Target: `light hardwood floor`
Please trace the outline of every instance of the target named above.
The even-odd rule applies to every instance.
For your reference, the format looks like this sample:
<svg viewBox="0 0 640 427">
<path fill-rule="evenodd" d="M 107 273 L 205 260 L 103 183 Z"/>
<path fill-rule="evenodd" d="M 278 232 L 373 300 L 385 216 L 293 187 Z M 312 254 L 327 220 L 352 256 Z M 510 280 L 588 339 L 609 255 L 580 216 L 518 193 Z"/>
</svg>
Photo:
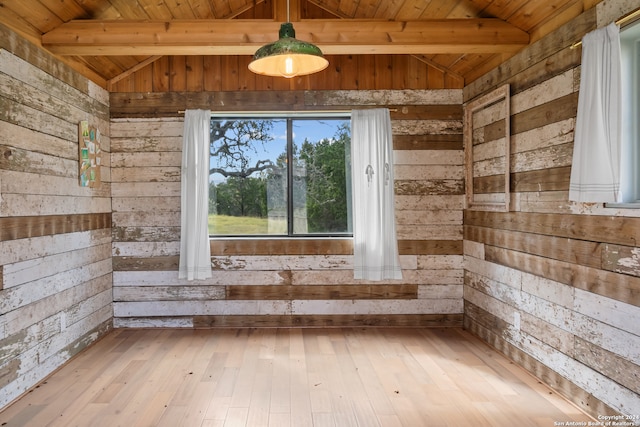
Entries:
<svg viewBox="0 0 640 427">
<path fill-rule="evenodd" d="M 501 355 L 464 331 L 456 328 L 429 329 L 411 328 L 350 328 L 310 329 L 284 328 L 280 329 L 136 330 L 124 329 L 116 330 L 74 359 L 37 387 L 0 413 L 0 426 L 171 426 L 346 426 L 456 426 L 495 426 L 500 427 L 553 426 L 557 422 L 593 420 Z"/>
</svg>

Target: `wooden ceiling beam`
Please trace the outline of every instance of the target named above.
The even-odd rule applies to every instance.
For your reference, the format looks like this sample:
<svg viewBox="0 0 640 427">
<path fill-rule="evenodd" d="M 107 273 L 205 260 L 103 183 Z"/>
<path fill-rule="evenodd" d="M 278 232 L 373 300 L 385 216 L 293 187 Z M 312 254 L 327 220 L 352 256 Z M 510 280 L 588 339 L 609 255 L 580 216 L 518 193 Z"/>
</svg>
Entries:
<svg viewBox="0 0 640 427">
<path fill-rule="evenodd" d="M 53 53 L 61 55 L 96 56 L 127 55 L 252 55 L 258 47 L 276 40 L 280 22 L 260 20 L 178 20 L 171 21 L 91 20 L 74 20 L 63 24 L 42 36 L 42 45 Z M 448 19 L 398 22 L 394 21 L 329 19 L 325 20 L 305 20 L 295 23 L 296 38 L 314 43 L 326 54 L 398 54 L 511 53 L 519 51 L 529 43 L 529 34 L 499 19 Z"/>
</svg>

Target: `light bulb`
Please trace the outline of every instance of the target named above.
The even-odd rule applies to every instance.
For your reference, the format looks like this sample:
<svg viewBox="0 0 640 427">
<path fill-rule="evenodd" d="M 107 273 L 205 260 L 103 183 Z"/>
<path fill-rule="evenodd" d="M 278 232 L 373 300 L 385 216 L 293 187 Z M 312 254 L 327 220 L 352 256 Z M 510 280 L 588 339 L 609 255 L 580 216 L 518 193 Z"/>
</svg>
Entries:
<svg viewBox="0 0 640 427">
<path fill-rule="evenodd" d="M 282 75 L 287 78 L 291 78 L 296 76 L 297 74 L 297 68 L 293 58 L 289 55 L 286 55 L 283 65 Z"/>
</svg>

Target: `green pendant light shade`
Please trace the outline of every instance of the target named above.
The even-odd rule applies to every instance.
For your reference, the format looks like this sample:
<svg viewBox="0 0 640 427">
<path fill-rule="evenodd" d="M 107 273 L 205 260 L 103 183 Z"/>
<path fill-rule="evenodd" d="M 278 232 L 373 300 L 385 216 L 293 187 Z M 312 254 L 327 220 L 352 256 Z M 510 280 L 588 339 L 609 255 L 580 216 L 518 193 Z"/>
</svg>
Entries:
<svg viewBox="0 0 640 427">
<path fill-rule="evenodd" d="M 316 46 L 310 43 L 295 39 L 295 31 L 292 24 L 288 22 L 282 24 L 279 33 L 279 40 L 259 48 L 253 56 L 253 61 L 248 65 L 249 70 L 257 74 L 272 76 L 279 76 L 290 78 L 297 76 L 306 75 L 324 70 L 328 65 L 328 61 L 324 58 L 320 49 Z"/>
</svg>

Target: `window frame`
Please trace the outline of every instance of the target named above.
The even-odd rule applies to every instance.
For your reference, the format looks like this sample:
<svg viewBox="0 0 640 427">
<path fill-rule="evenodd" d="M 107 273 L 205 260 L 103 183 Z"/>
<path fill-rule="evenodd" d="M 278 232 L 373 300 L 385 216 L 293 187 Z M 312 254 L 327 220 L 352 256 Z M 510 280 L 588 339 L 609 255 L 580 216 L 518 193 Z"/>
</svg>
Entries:
<svg viewBox="0 0 640 427">
<path fill-rule="evenodd" d="M 628 193 L 636 200 L 630 200 L 619 203 L 607 203 L 603 206 L 609 208 L 640 209 L 640 123 L 640 94 L 636 93 L 640 90 L 640 20 L 636 20 L 627 24 L 620 29 L 620 36 L 622 79 L 622 112 L 623 116 L 622 141 L 622 159 L 628 159 L 627 165 L 621 165 L 621 175 L 625 170 L 630 171 L 627 176 L 621 176 L 621 187 L 632 186 Z"/>
<path fill-rule="evenodd" d="M 510 208 L 510 161 L 511 151 L 510 106 L 510 85 L 506 84 L 489 93 L 464 105 L 463 125 L 464 129 L 463 136 L 464 141 L 465 175 L 466 188 L 465 193 L 465 209 L 478 210 L 501 212 L 508 212 Z M 482 132 L 482 141 L 473 140 L 476 129 L 474 118 L 476 113 L 486 111 L 494 110 L 499 115 L 498 119 L 478 127 Z M 476 176 L 475 171 L 476 164 L 502 158 L 504 159 L 502 169 L 497 165 L 493 175 Z M 495 143 L 502 152 L 494 153 L 496 157 L 478 159 L 475 155 L 476 147 L 474 143 L 479 146 Z M 502 186 L 503 190 L 499 192 L 493 192 L 489 190 L 481 191 L 474 191 L 474 181 L 477 178 L 493 179 L 495 185 Z M 501 136 L 494 135 L 494 140 L 484 141 L 484 127 L 494 127 L 502 122 Z M 493 200 L 491 196 L 502 194 L 503 201 Z M 501 145 L 499 139 L 503 139 Z"/>
<path fill-rule="evenodd" d="M 293 164 L 293 121 L 297 119 L 312 120 L 336 120 L 340 119 L 350 121 L 351 115 L 351 110 L 316 110 L 312 111 L 232 111 L 226 112 L 212 111 L 210 120 L 245 119 L 271 119 L 275 120 L 282 119 L 286 121 L 287 136 L 286 147 L 288 165 Z M 293 233 L 293 193 L 294 189 L 292 185 L 287 185 L 287 232 L 282 234 L 209 234 L 209 240 L 228 240 L 241 239 L 252 240 L 319 239 L 353 239 L 352 224 L 348 224 L 348 231 L 344 232 L 322 233 Z M 293 168 L 287 166 L 287 184 L 291 183 L 293 179 Z M 351 214 L 346 220 L 351 221 Z M 351 165 L 345 164 L 345 169 Z M 351 180 L 346 180 L 348 186 Z"/>
</svg>

